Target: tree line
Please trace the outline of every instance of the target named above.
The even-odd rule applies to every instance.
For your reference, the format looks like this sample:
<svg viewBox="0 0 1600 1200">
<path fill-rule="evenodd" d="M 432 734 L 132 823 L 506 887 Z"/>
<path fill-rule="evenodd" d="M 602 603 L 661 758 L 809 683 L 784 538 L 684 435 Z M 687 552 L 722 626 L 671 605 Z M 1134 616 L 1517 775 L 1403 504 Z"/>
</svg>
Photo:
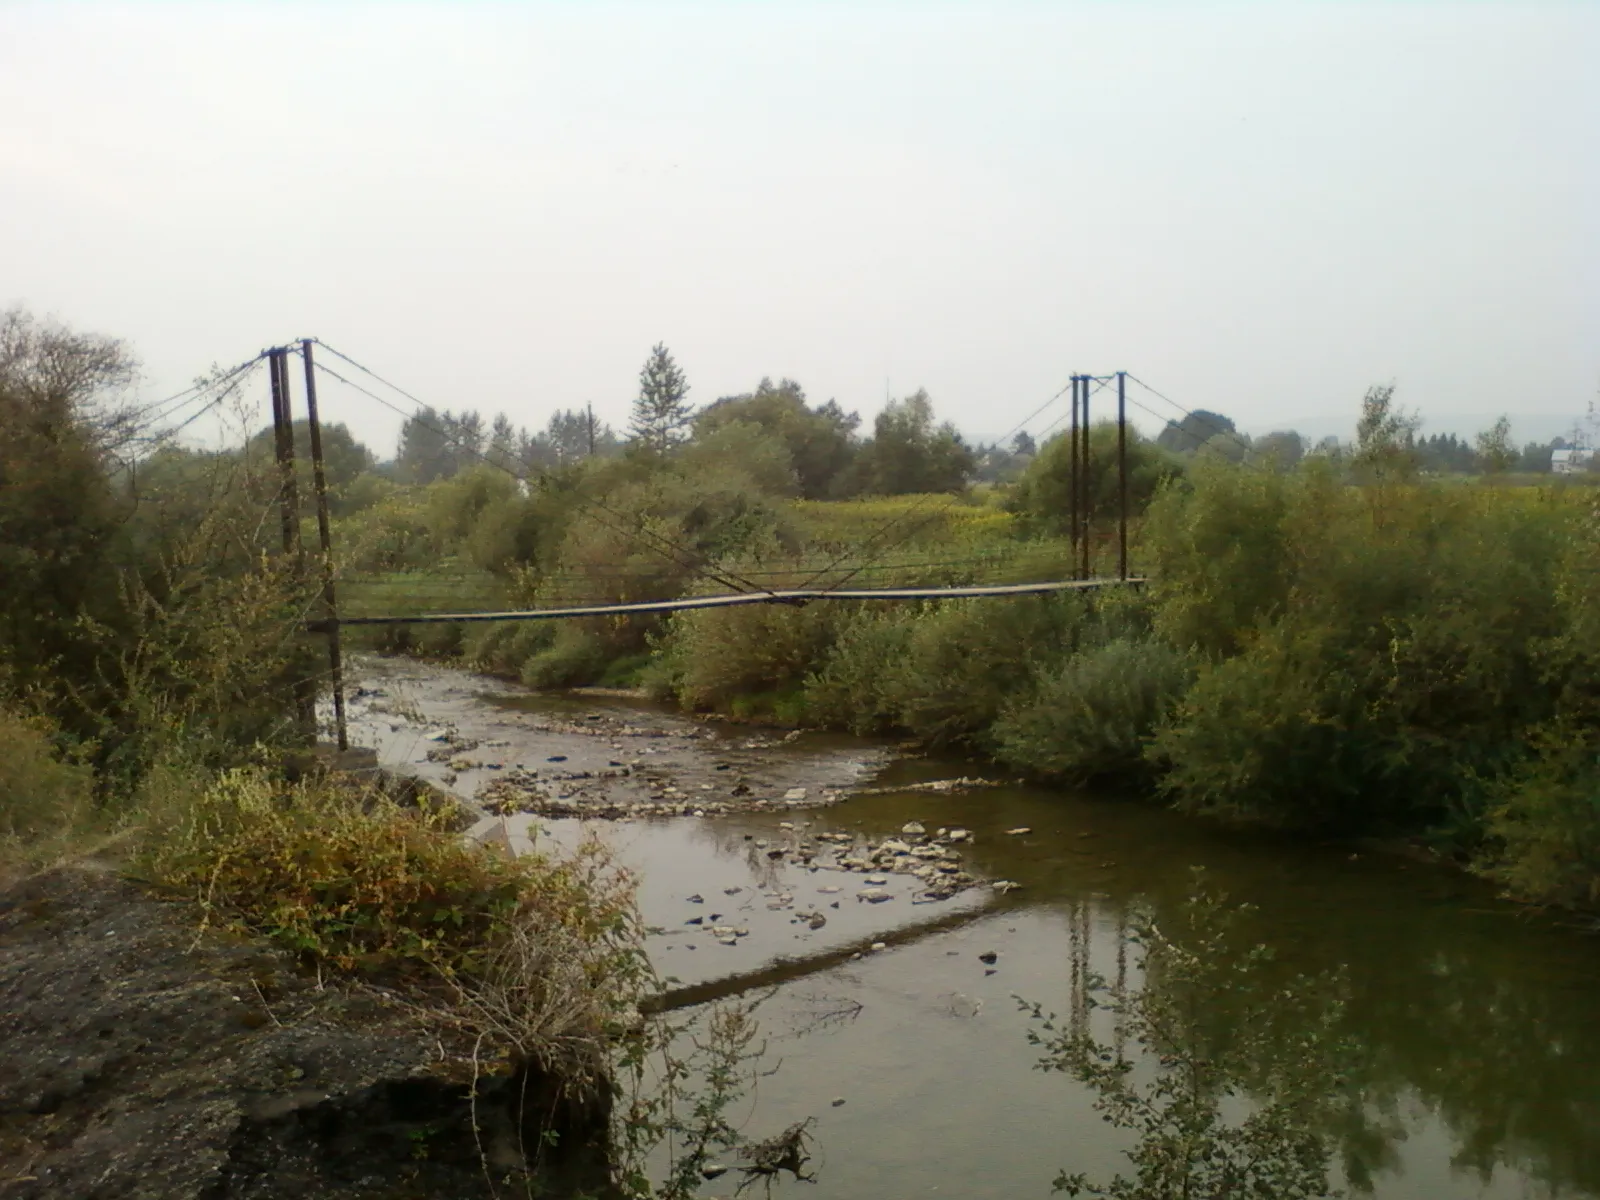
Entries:
<svg viewBox="0 0 1600 1200">
<path fill-rule="evenodd" d="M 452 477 L 484 461 L 520 474 L 549 471 L 588 459 L 630 454 L 665 458 L 693 442 L 730 434 L 759 444 L 758 452 L 781 460 L 793 494 L 808 499 L 956 491 L 967 485 L 976 472 L 978 456 L 951 423 L 939 421 L 925 390 L 891 401 L 875 420 L 870 437 L 862 437 L 860 416 L 844 410 L 833 400 L 813 405 L 795 380 L 763 378 L 752 391 L 722 397 L 698 410 L 689 402 L 689 380 L 665 344 L 656 344 L 642 368 L 628 429 L 621 435 L 588 407 L 556 410 L 542 430 L 533 433 L 500 414 L 487 421 L 477 410 L 424 409 L 405 420 L 393 462 L 367 466 L 403 484 L 426 484 Z"/>
</svg>

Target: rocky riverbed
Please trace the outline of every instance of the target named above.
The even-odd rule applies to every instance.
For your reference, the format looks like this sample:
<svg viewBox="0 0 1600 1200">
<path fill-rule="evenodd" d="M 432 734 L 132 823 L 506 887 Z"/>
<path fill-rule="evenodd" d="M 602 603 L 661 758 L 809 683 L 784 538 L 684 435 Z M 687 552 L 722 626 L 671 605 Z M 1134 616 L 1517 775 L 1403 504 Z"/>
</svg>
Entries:
<svg viewBox="0 0 1600 1200">
<path fill-rule="evenodd" d="M 546 696 L 446 667 L 397 659 L 366 659 L 349 706 L 353 739 L 375 748 L 383 765 L 445 786 L 480 816 L 467 834 L 514 854 L 599 836 L 637 871 L 653 956 L 664 975 L 691 985 L 726 976 L 734 992 L 740 978 L 783 962 L 865 954 L 943 916 L 946 910 L 974 913 L 1017 884 L 971 866 L 977 835 L 965 827 L 906 820 L 891 830 L 858 821 L 850 801 L 888 791 L 943 797 L 993 786 L 992 780 L 964 775 L 878 784 L 895 752 L 848 739 L 687 718 L 612 692 Z"/>
</svg>

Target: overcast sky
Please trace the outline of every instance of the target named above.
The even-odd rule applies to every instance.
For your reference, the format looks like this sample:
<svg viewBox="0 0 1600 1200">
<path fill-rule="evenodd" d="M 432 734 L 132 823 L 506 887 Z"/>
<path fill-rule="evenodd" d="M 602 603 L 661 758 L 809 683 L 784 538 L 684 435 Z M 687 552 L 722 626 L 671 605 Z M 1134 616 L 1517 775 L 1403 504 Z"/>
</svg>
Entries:
<svg viewBox="0 0 1600 1200">
<path fill-rule="evenodd" d="M 478 406 L 538 427 L 554 408 L 588 403 L 621 425 L 651 344 L 668 343 L 702 403 L 784 374 L 871 417 L 886 396 L 927 387 L 940 413 L 975 435 L 1002 434 L 1079 372 L 1130 371 L 1181 404 L 1225 411 L 1245 429 L 1348 433 L 1365 386 L 1391 380 L 1433 431 L 1472 431 L 1507 410 L 1519 435 L 1549 437 L 1581 416 L 1600 384 L 1600 4 L 839 3 L 305 5 L 0 3 L 0 300 L 128 339 L 144 361 L 149 396 L 175 391 L 212 362 L 232 364 L 274 341 L 315 334 L 440 407 Z M 324 406 L 385 453 L 399 418 L 330 386 Z"/>
</svg>

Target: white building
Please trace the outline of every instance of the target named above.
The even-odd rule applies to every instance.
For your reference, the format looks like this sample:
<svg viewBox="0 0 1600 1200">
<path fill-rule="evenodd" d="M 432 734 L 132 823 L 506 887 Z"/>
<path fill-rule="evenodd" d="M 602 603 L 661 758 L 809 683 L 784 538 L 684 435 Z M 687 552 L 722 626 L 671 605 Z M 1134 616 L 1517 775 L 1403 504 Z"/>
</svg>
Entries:
<svg viewBox="0 0 1600 1200">
<path fill-rule="evenodd" d="M 1582 448 L 1554 449 L 1551 456 L 1551 471 L 1556 474 L 1576 474 L 1587 471 L 1593 454 L 1592 450 Z"/>
</svg>

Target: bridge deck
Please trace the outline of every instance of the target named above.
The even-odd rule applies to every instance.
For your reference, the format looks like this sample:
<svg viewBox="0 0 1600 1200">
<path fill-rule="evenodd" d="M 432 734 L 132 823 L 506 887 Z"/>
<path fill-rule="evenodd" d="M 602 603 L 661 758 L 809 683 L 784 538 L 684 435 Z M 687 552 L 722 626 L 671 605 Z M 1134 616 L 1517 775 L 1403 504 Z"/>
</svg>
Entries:
<svg viewBox="0 0 1600 1200">
<path fill-rule="evenodd" d="M 870 589 L 812 589 L 757 591 L 645 602 L 489 612 L 431 613 L 396 616 L 341 617 L 337 622 L 340 626 L 533 620 L 679 611 L 769 603 L 803 604 L 819 600 L 903 600 L 1017 596 L 1067 591 L 1086 591 L 1115 586 L 1135 586 L 1145 583 L 1144 577 L 1049 581 L 1006 585 Z M 317 620 L 309 628 L 324 632 L 331 623 Z"/>
</svg>

